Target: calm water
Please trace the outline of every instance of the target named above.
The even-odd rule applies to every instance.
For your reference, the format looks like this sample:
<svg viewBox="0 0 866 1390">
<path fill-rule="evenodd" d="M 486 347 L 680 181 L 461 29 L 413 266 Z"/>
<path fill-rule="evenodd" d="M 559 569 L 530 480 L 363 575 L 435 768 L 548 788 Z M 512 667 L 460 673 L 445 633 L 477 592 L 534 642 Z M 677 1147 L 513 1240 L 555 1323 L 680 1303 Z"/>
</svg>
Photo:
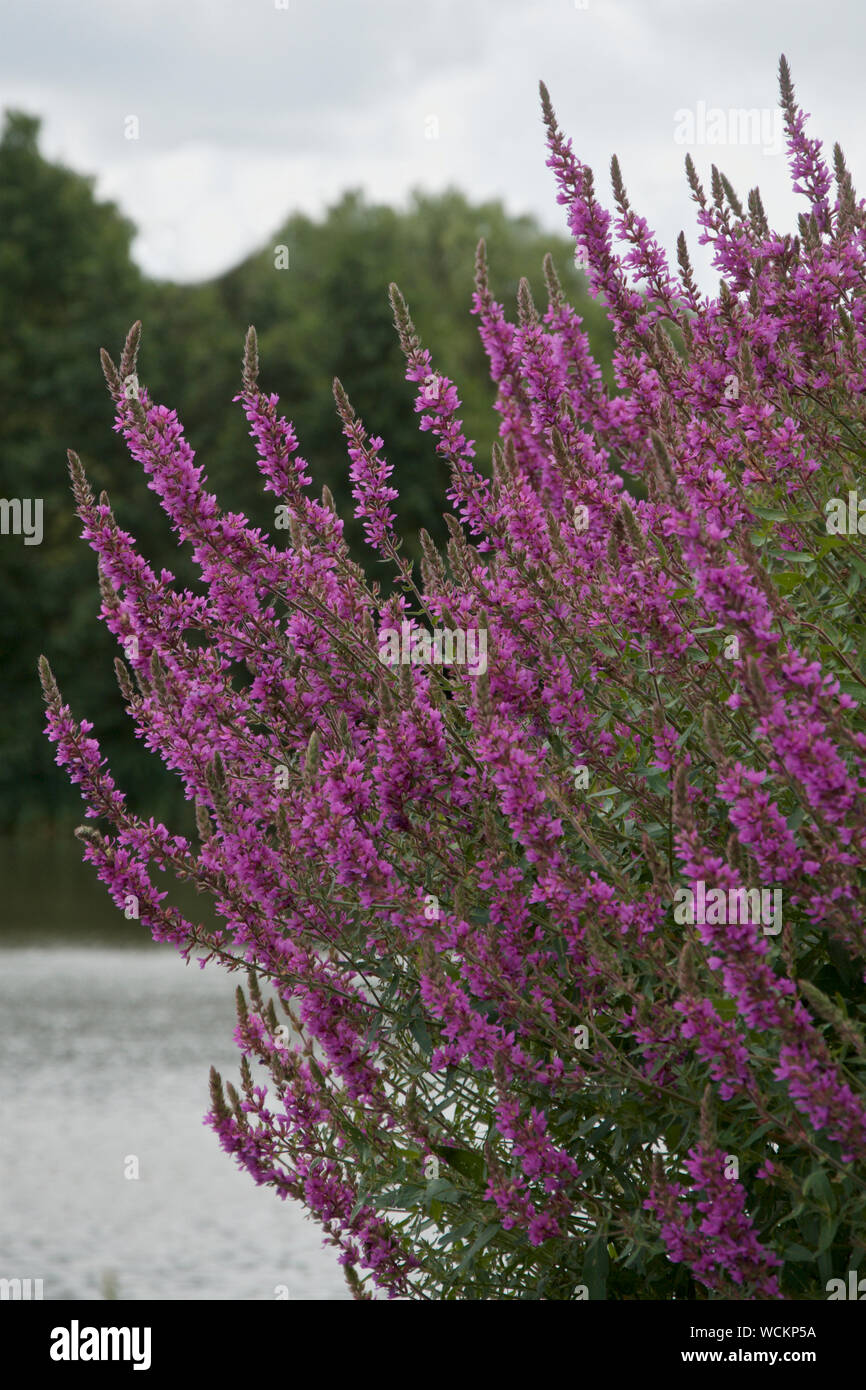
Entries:
<svg viewBox="0 0 866 1390">
<path fill-rule="evenodd" d="M 100 1298 L 114 1285 L 118 1299 L 274 1299 L 276 1286 L 287 1285 L 291 1299 L 343 1300 L 349 1297 L 334 1253 L 302 1211 L 239 1171 L 201 1119 L 209 1106 L 207 1083 L 210 1064 L 236 1082 L 239 1055 L 232 1039 L 234 978 L 214 968 L 187 967 L 173 949 L 152 946 L 139 926 L 118 915 L 89 869 L 80 865 L 78 845 L 60 842 L 46 847 L 0 843 L 0 1277 L 44 1279 L 44 1298 Z M 123 1176 L 128 1157 L 138 1158 L 139 1180 Z"/>
</svg>

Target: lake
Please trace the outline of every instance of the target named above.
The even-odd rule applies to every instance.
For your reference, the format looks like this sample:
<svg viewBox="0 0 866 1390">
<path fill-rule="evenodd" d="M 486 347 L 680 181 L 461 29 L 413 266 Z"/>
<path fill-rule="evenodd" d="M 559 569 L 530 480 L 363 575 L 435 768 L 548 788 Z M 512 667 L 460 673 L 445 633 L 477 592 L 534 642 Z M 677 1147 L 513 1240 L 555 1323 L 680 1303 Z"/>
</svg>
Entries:
<svg viewBox="0 0 866 1390">
<path fill-rule="evenodd" d="M 0 1277 L 42 1279 L 44 1299 L 274 1299 L 284 1287 L 290 1299 L 343 1300 L 349 1297 L 336 1254 L 301 1208 L 242 1174 L 201 1119 L 209 1107 L 208 1075 L 211 1064 L 236 1084 L 239 1053 L 233 1041 L 235 978 L 215 967 L 186 966 L 174 949 L 153 944 L 142 927 L 118 914 L 73 840 L 0 842 Z"/>
</svg>

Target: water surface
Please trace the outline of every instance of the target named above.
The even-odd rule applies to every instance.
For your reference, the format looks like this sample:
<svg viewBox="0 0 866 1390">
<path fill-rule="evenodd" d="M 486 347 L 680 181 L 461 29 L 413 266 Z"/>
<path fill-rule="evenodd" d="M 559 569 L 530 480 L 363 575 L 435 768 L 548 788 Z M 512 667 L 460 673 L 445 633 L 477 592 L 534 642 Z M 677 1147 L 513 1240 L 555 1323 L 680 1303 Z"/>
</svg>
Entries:
<svg viewBox="0 0 866 1390">
<path fill-rule="evenodd" d="M 292 1299 L 348 1299 L 334 1248 L 322 1248 L 322 1234 L 297 1204 L 283 1201 L 239 1170 L 201 1119 L 209 1107 L 208 1075 L 211 1064 L 236 1084 L 239 1054 L 232 1038 L 234 989 L 240 977 L 185 964 L 174 949 L 154 946 L 138 924 L 124 922 L 80 858 L 76 843 L 43 849 L 0 847 L 0 1277 L 43 1279 L 45 1298 L 98 1299 L 114 1284 L 119 1299 L 273 1299 L 278 1286 L 286 1286 Z M 133 1156 L 138 1161 L 139 1179 L 124 1177 Z"/>
</svg>

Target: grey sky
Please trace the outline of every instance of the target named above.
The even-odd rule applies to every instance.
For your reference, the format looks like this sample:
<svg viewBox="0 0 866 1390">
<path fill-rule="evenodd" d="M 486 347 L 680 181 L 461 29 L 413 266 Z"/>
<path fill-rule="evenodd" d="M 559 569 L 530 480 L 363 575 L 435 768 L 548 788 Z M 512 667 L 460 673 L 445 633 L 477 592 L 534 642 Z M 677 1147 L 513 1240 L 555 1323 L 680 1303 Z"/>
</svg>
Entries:
<svg viewBox="0 0 866 1390">
<path fill-rule="evenodd" d="M 513 212 L 531 211 L 552 230 L 565 226 L 545 159 L 537 95 L 539 76 L 547 82 L 560 119 L 607 199 L 609 155 L 618 152 L 631 201 L 670 248 L 682 226 L 699 262 L 694 217 L 683 174 L 684 145 L 675 139 L 677 110 L 775 107 L 778 55 L 787 52 L 800 100 L 814 115 L 813 132 L 828 143 L 839 140 L 866 195 L 866 124 L 860 111 L 866 11 L 860 0 L 586 0 L 512 0 L 86 0 L 47 6 L 29 0 L 0 0 L 0 102 L 43 116 L 43 150 L 96 177 L 99 196 L 113 197 L 140 228 L 135 254 L 148 272 L 187 281 L 209 277 L 262 245 L 290 211 L 318 212 L 349 186 L 361 186 L 372 199 L 400 202 L 414 185 L 432 190 L 455 184 L 474 198 L 499 196 Z M 700 143 L 690 149 L 703 174 L 715 160 L 743 197 L 758 182 L 773 223 L 790 226 L 798 202 L 788 192 L 785 156 L 742 141 L 730 125 L 725 145 Z M 128 116 L 138 117 L 139 139 L 125 138 Z"/>
</svg>

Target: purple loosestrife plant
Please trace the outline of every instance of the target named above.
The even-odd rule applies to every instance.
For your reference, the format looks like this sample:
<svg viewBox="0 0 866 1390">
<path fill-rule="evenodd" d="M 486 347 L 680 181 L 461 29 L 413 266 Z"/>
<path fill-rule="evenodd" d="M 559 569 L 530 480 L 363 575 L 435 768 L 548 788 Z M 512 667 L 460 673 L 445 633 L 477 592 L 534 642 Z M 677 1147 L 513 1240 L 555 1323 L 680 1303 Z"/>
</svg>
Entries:
<svg viewBox="0 0 866 1390">
<path fill-rule="evenodd" d="M 461 427 L 459 393 L 422 347 L 398 289 L 391 296 L 420 424 L 450 471 L 447 553 L 423 534 L 420 574 L 402 554 L 393 511 L 396 469 L 335 382 L 356 506 L 374 557 L 392 566 L 388 596 L 351 558 L 327 491 L 316 502 L 295 434 L 259 381 L 255 331 L 248 332 L 240 396 L 261 471 L 291 536 L 285 547 L 218 506 L 175 414 L 136 386 L 137 324 L 118 367 L 102 355 L 119 431 L 201 573 L 201 594 L 153 572 L 70 454 L 77 510 L 100 565 L 103 617 L 122 648 L 117 680 L 138 735 L 177 774 L 197 813 L 197 841 L 130 813 L 86 721 L 74 719 L 43 659 L 49 738 L 85 801 L 84 853 L 120 907 L 132 903 L 155 938 L 247 974 L 238 996 L 239 1090 L 212 1073 L 210 1126 L 252 1178 L 302 1202 L 337 1248 L 355 1296 L 419 1299 L 824 1298 L 827 1282 L 863 1262 L 866 1129 L 863 887 L 866 755 L 866 570 L 855 519 L 866 451 L 866 214 L 837 146 L 830 166 L 807 128 L 782 59 L 781 96 L 794 189 L 806 199 L 796 235 L 772 231 L 756 189 L 744 205 L 715 166 L 709 195 L 686 160 L 701 233 L 721 280 L 715 298 L 699 292 L 682 235 L 676 271 L 628 199 L 617 160 L 612 161 L 613 211 L 605 210 L 541 88 L 551 167 L 570 228 L 616 334 L 616 391 L 609 392 L 548 258 L 543 312 L 523 281 L 513 324 L 490 290 L 482 244 L 473 305 L 497 390 L 499 441 L 485 470 Z M 188 921 L 154 882 L 154 870 L 167 870 L 213 896 L 219 927 Z M 485 663 L 460 662 L 461 640 L 485 633 Z M 827 507 L 842 496 L 855 533 L 830 528 Z M 388 635 L 400 634 L 399 659 L 383 660 Z M 437 632 L 455 660 L 436 659 Z"/>
</svg>

